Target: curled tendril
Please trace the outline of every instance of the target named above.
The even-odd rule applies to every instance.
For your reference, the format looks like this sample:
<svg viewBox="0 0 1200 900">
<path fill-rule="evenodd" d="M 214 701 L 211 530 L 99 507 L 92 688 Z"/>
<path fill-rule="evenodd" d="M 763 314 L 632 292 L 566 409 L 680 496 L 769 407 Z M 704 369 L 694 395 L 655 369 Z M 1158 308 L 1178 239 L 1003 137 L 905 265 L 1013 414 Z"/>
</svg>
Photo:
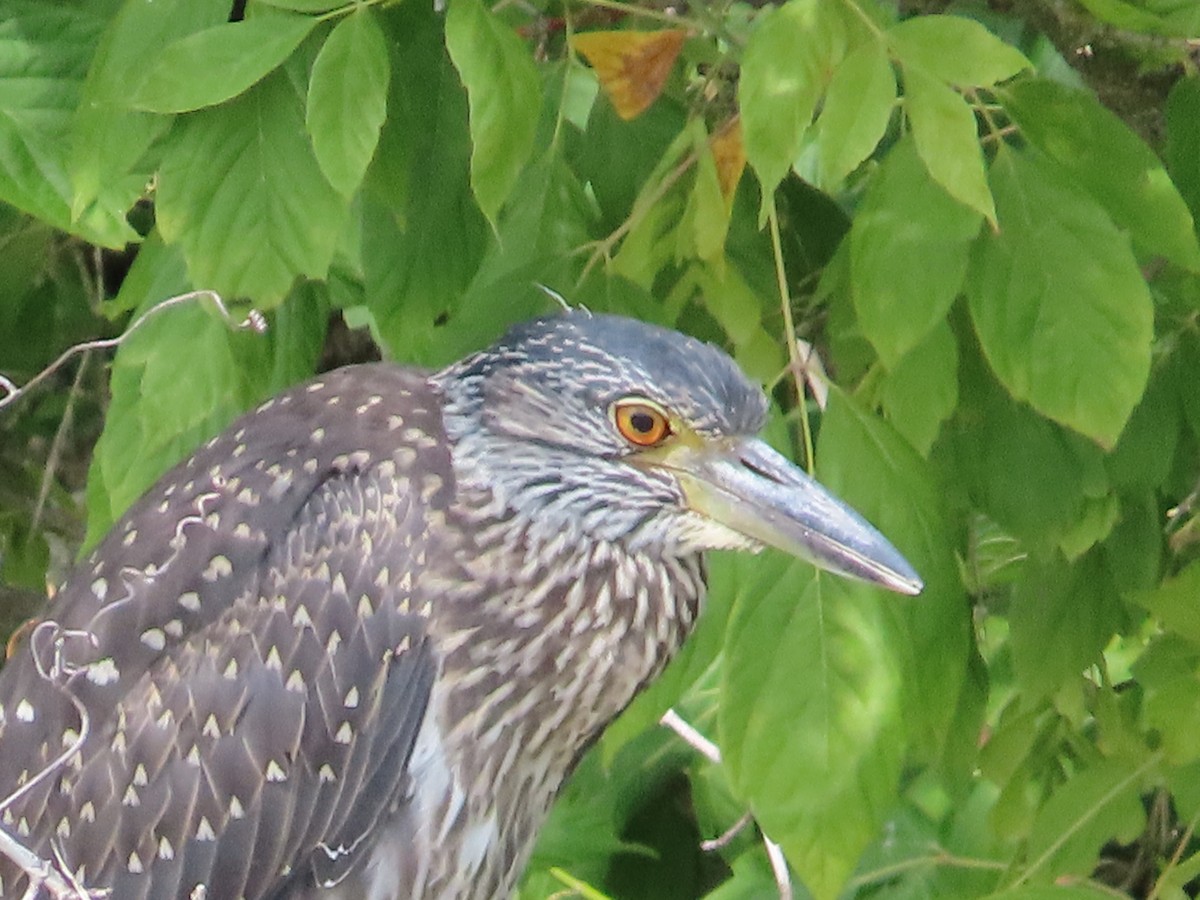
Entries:
<svg viewBox="0 0 1200 900">
<path fill-rule="evenodd" d="M 122 334 L 116 337 L 83 342 L 71 346 L 49 365 L 22 386 L 18 386 L 10 379 L 0 373 L 0 410 L 11 404 L 49 377 L 73 357 L 94 350 L 115 348 L 125 341 L 149 320 L 167 309 L 185 304 L 206 301 L 210 302 L 229 326 L 234 330 L 248 330 L 261 334 L 269 328 L 264 316 L 258 309 L 251 309 L 241 321 L 236 320 L 221 297 L 216 292 L 209 290 L 197 290 L 168 298 L 137 317 Z"/>
</svg>

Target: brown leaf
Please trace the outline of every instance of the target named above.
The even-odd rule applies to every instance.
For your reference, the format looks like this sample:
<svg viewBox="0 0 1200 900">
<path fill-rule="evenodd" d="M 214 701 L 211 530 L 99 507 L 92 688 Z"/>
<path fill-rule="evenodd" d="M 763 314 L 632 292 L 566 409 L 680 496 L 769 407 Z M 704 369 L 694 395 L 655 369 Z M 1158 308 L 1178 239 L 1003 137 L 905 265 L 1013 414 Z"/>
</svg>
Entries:
<svg viewBox="0 0 1200 900">
<path fill-rule="evenodd" d="M 670 29 L 652 32 L 626 31 L 591 32 L 574 35 L 571 46 L 593 66 L 601 85 L 620 117 L 630 121 L 648 108 L 660 94 L 682 47 L 686 34 L 685 30 Z"/>
<path fill-rule="evenodd" d="M 747 161 L 743 141 L 740 117 L 735 116 L 710 138 L 710 146 L 715 160 L 722 193 L 727 203 L 731 203 Z"/>
</svg>

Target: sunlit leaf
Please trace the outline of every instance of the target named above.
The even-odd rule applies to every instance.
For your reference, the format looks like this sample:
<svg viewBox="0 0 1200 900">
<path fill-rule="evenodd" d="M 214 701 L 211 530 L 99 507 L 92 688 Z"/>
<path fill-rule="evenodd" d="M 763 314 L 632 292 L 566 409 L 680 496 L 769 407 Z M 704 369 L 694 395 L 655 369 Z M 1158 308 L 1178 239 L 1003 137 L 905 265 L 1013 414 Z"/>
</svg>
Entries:
<svg viewBox="0 0 1200 900">
<path fill-rule="evenodd" d="M 164 113 L 189 111 L 218 104 L 241 94 L 283 63 L 319 22 L 315 17 L 279 14 L 258 16 L 242 21 L 222 23 L 179 39 L 155 52 L 126 101 L 132 108 Z"/>
<path fill-rule="evenodd" d="M 745 49 L 739 81 L 738 93 L 747 156 L 763 186 L 764 196 L 769 196 L 791 167 L 798 154 L 817 102 L 836 61 L 844 51 L 843 23 L 824 0 L 790 0 L 781 7 L 765 11 L 760 15 Z"/>
<path fill-rule="evenodd" d="M 709 138 L 701 123 L 696 121 L 696 138 L 694 143 L 696 158 L 695 175 L 684 212 L 683 226 L 679 231 L 681 242 L 678 255 L 684 257 L 694 255 L 709 261 L 719 261 L 722 257 L 731 207 L 723 194 L 720 174 Z"/>
<path fill-rule="evenodd" d="M 854 302 L 863 331 L 888 367 L 897 363 L 943 319 L 960 292 L 967 269 L 971 244 L 980 228 L 982 216 L 953 199 L 929 174 L 921 162 L 912 141 L 906 140 L 894 147 L 874 176 L 863 203 L 850 229 L 851 280 Z"/>
<path fill-rule="evenodd" d="M 1114 114 L 1102 106 L 1090 93 L 1074 90 L 1048 80 L 1030 78 L 1005 87 L 1000 93 L 1005 108 L 1020 128 L 1022 136 L 1057 163 L 1068 176 L 1089 193 L 1093 201 L 1103 208 L 1117 225 L 1128 230 L 1136 245 L 1147 252 L 1159 254 L 1193 272 L 1200 271 L 1200 248 L 1192 215 L 1156 154 Z"/>
<path fill-rule="evenodd" d="M 471 184 L 481 210 L 494 227 L 500 210 L 529 158 L 541 105 L 541 83 L 530 53 L 514 31 L 499 19 L 478 0 L 453 0 L 446 16 L 446 46 L 467 90 L 470 110 L 471 158 Z"/>
<path fill-rule="evenodd" d="M 304 130 L 302 101 L 286 73 L 277 72 L 231 103 L 194 113 L 179 123 L 162 163 L 157 199 L 157 217 L 164 239 L 182 244 L 192 281 L 231 297 L 249 297 L 259 304 L 272 305 L 280 301 L 297 277 L 323 278 L 326 273 L 347 211 L 345 200 L 324 179 Z"/>
<path fill-rule="evenodd" d="M 172 123 L 171 117 L 130 109 L 127 100 L 130 85 L 140 78 L 148 59 L 175 40 L 228 20 L 227 0 L 134 0 L 124 3 L 114 18 L 109 22 L 93 57 L 72 125 L 69 166 L 73 191 L 72 216 L 75 220 L 89 219 L 95 206 L 124 221 L 124 214 L 146 191 L 155 164 L 148 151 Z M 131 240 L 128 229 L 123 240 Z"/>
<path fill-rule="evenodd" d="M 628 30 L 603 32 L 597 31 L 572 36 L 572 47 L 592 65 L 602 88 L 622 119 L 631 120 L 646 110 L 660 95 L 688 34 L 679 28 L 648 32 Z"/>
<path fill-rule="evenodd" d="M 8 3 L 0 17 L 0 199 L 65 231 L 74 232 L 101 245 L 120 246 L 136 236 L 124 220 L 124 209 L 92 208 L 77 220 L 71 214 L 72 192 L 67 171 L 70 129 L 91 55 L 104 23 L 85 10 L 42 3 Z"/>
<path fill-rule="evenodd" d="M 735 789 L 748 801 L 763 829 L 782 845 L 794 869 L 815 897 L 825 900 L 837 896 L 861 852 L 881 823 L 881 815 L 899 776 L 900 675 L 876 596 L 800 562 L 772 555 L 759 561 L 760 581 L 735 606 L 729 625 L 719 719 L 721 748 Z"/>
<path fill-rule="evenodd" d="M 356 191 L 374 152 L 386 113 L 390 69 L 384 37 L 371 10 L 364 6 L 344 18 L 331 32 L 313 64 L 306 109 L 306 124 L 318 162 L 330 183 L 347 197 Z"/>
<path fill-rule="evenodd" d="M 983 156 L 979 143 L 974 112 L 962 97 L 943 83 L 918 68 L 912 67 L 904 69 L 905 105 L 918 153 L 932 176 L 952 197 L 984 216 L 995 226 L 996 220 L 995 204 L 988 186 Z"/>
<path fill-rule="evenodd" d="M 818 143 L 820 150 L 820 168 L 823 186 L 832 187 L 848 175 L 873 152 L 886 131 L 896 100 L 896 80 L 886 49 L 879 41 L 868 41 L 847 56 L 837 68 L 830 81 L 818 123 Z"/>
<path fill-rule="evenodd" d="M 994 35 L 976 20 L 954 15 L 920 15 L 906 19 L 888 30 L 886 40 L 905 68 L 916 67 L 949 84 L 962 87 L 990 86 L 1008 79 L 1033 66 L 1021 52 Z"/>
<path fill-rule="evenodd" d="M 1138 772 L 1128 761 L 1106 760 L 1077 773 L 1056 790 L 1039 812 L 1029 839 L 1028 856 L 1031 880 L 1048 884 L 1069 874 L 1086 877 L 1094 868 L 1099 851 L 1105 842 L 1114 839 L 1124 844 L 1134 839 L 1145 823 L 1145 815 L 1139 797 Z"/>
<path fill-rule="evenodd" d="M 1044 160 L 1029 153 L 1005 151 L 993 166 L 993 184 L 1000 215 L 1000 231 L 983 235 L 967 283 L 971 312 L 985 355 L 1003 384 L 1016 398 L 1107 447 L 1113 445 L 1140 398 L 1148 379 L 1153 325 L 1152 301 L 1126 236 L 1116 229 L 1101 207 Z"/>
</svg>

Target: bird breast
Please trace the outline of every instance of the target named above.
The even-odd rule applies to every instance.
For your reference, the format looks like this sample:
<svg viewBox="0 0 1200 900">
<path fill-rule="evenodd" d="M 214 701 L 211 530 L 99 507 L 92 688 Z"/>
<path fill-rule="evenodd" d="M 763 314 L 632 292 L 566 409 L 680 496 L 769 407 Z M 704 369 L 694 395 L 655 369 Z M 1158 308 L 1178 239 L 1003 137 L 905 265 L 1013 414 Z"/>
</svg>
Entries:
<svg viewBox="0 0 1200 900">
<path fill-rule="evenodd" d="M 696 621 L 704 590 L 703 564 L 699 556 L 656 559 L 630 554 L 617 544 L 596 544 L 556 553 L 513 541 L 476 552 L 443 554 L 441 576 L 427 579 L 437 594 L 431 628 L 442 665 L 410 765 L 415 795 L 380 842 L 368 870 L 372 883 L 369 897 L 504 897 L 512 892 L 555 795 L 584 750 L 674 654 Z M 463 529 L 475 539 L 490 532 L 487 527 Z M 413 873 L 412 883 L 399 884 L 398 871 Z M 512 528 L 495 531 L 512 537 Z M 459 560 L 471 560 L 465 572 Z"/>
</svg>

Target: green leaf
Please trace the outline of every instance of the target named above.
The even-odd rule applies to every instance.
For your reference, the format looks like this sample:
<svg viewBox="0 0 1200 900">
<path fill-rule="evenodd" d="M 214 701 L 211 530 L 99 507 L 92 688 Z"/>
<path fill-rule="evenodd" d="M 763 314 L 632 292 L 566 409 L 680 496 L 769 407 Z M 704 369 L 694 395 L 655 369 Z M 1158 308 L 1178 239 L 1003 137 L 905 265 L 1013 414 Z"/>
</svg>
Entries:
<svg viewBox="0 0 1200 900">
<path fill-rule="evenodd" d="M 912 17 L 893 26 L 887 33 L 888 44 L 906 70 L 915 67 L 940 80 L 958 87 L 987 87 L 1011 78 L 1032 65 L 1021 52 L 995 36 L 977 21 L 954 15 L 922 15 Z"/>
<path fill-rule="evenodd" d="M 1144 394 L 1133 411 L 1115 447 L 1105 460 L 1112 484 L 1125 493 L 1141 490 L 1154 490 L 1166 483 L 1171 474 L 1183 426 L 1183 412 L 1179 399 L 1181 391 L 1178 382 L 1181 375 L 1188 382 L 1193 375 L 1179 372 L 1178 365 L 1160 365 L 1152 371 Z"/>
<path fill-rule="evenodd" d="M 273 313 L 266 334 L 236 329 L 207 299 L 197 299 L 156 313 L 122 343 L 112 364 L 111 401 L 88 478 L 88 546 L 101 538 L 125 509 L 171 466 L 249 406 L 311 374 L 323 346 L 329 306 L 312 286 L 305 286 Z M 191 290 L 180 248 L 165 245 L 153 231 L 141 248 L 108 313 L 134 308 L 139 315 L 170 297 Z"/>
<path fill-rule="evenodd" d="M 884 45 L 877 41 L 867 41 L 844 59 L 834 72 L 829 84 L 818 123 L 817 137 L 820 154 L 821 187 L 832 189 L 871 154 L 885 134 L 897 97 L 895 76 Z"/>
<path fill-rule="evenodd" d="M 1200 646 L 1200 605 L 1196 602 L 1200 594 L 1200 562 L 1192 562 L 1176 575 L 1163 581 L 1157 588 L 1149 591 L 1134 592 L 1131 598 L 1156 616 L 1167 629 Z"/>
<path fill-rule="evenodd" d="M 1039 812 L 1030 835 L 1027 852 L 1030 861 L 1024 877 L 1029 880 L 1048 883 L 1072 875 L 1087 877 L 1093 870 L 1101 847 L 1109 840 L 1115 839 L 1122 843 L 1134 840 L 1144 826 L 1145 816 L 1139 797 L 1139 779 L 1143 771 L 1122 760 L 1106 760 L 1076 774 L 1055 791 Z"/>
<path fill-rule="evenodd" d="M 313 65 L 307 101 L 306 123 L 316 157 L 328 181 L 345 196 L 351 196 L 358 188 L 375 150 L 386 114 L 390 67 L 385 40 L 372 10 L 364 6 L 347 16 L 336 26 L 323 45 Z"/>
<path fill-rule="evenodd" d="M 66 167 L 72 117 L 78 105 L 84 77 L 103 24 L 100 20 L 82 10 L 56 7 L 45 3 L 9 3 L 3 5 L 0 17 L 0 199 L 62 230 L 75 233 L 96 244 L 118 247 L 137 236 L 124 221 L 124 210 L 93 209 L 77 221 L 71 215 L 71 189 Z"/>
<path fill-rule="evenodd" d="M 770 554 L 759 561 L 761 578 L 734 609 L 729 626 L 719 714 L 720 746 L 735 789 L 748 801 L 764 831 L 781 844 L 793 868 L 818 900 L 836 898 L 862 851 L 879 826 L 884 810 L 891 804 L 900 769 L 900 676 L 877 599 L 870 591 L 816 571 L 805 563 Z"/>
<path fill-rule="evenodd" d="M 1200 218 L 1200 76 L 1194 75 L 1177 81 L 1169 94 L 1165 110 L 1167 134 L 1165 155 L 1171 175 L 1190 211 L 1194 221 Z"/>
<path fill-rule="evenodd" d="M 991 366 L 1012 396 L 1107 447 L 1112 447 L 1144 391 L 1149 374 L 1153 321 L 1152 301 L 1126 237 L 1115 228 L 1102 209 L 1055 168 L 1031 153 L 1004 151 L 993 166 L 993 186 L 1000 214 L 1000 230 L 982 236 L 966 285 L 971 312 L 979 338 Z"/>
<path fill-rule="evenodd" d="M 155 54 L 142 79 L 130 93 L 128 103 L 131 108 L 163 113 L 178 113 L 216 105 L 242 94 L 282 64 L 318 23 L 318 19 L 308 16 L 277 14 L 258 16 L 241 21 L 223 23 L 176 40 Z"/>
<path fill-rule="evenodd" d="M 886 374 L 881 394 L 881 404 L 888 421 L 922 456 L 927 456 L 944 422 L 951 416 L 958 402 L 957 349 L 952 332 L 944 322 L 935 326 L 925 339 L 897 362 Z"/>
<path fill-rule="evenodd" d="M 955 415 L 945 428 L 946 444 L 935 446 L 935 459 L 941 450 L 951 455 L 941 463 L 953 469 L 968 491 L 972 501 L 1011 534 L 1034 546 L 1050 549 L 1080 521 L 1089 500 L 1109 493 L 1102 451 L 1095 443 L 1036 414 L 1025 404 L 1016 402 L 996 381 L 967 335 L 960 334 L 960 401 Z"/>
<path fill-rule="evenodd" d="M 1200 271 L 1200 250 L 1191 213 L 1157 156 L 1115 115 L 1103 107 L 1091 94 L 1039 79 L 1028 79 L 1005 88 L 999 93 L 1005 107 L 1027 140 L 1056 162 L 1071 179 L 1086 190 L 1119 227 L 1129 230 L 1135 244 L 1145 252 L 1158 254 L 1193 272 Z"/>
<path fill-rule="evenodd" d="M 834 389 L 822 420 L 816 455 L 818 479 L 872 522 L 900 549 L 924 579 L 925 587 L 919 599 L 908 601 L 889 596 L 881 597 L 895 656 L 903 665 L 903 729 L 915 752 L 929 761 L 938 757 L 965 684 L 968 653 L 972 640 L 972 626 L 958 571 L 949 517 L 932 468 L 886 423 Z"/>
<path fill-rule="evenodd" d="M 955 201 L 932 179 L 922 165 L 912 141 L 904 140 L 891 151 L 872 181 L 850 233 L 852 293 L 861 328 L 886 366 L 894 366 L 943 319 L 961 290 L 967 269 L 970 246 L 980 228 L 981 216 Z"/>
<path fill-rule="evenodd" d="M 1025 694 L 1032 699 L 1052 696 L 1063 686 L 1077 680 L 1083 671 L 1098 660 L 1104 647 L 1121 622 L 1121 605 L 1098 553 L 1092 553 L 1071 566 L 1060 559 L 1029 563 L 1016 589 L 1009 617 L 1013 659 L 1018 680 Z"/>
<path fill-rule="evenodd" d="M 679 256 L 684 258 L 693 254 L 703 260 L 714 262 L 723 258 L 726 237 L 730 222 L 730 208 L 722 193 L 716 162 L 705 129 L 697 121 L 698 127 L 693 149 L 697 156 L 695 176 L 684 212 L 684 227 L 679 230 L 681 241 Z"/>
<path fill-rule="evenodd" d="M 1172 11 L 1167 3 L 1161 14 L 1121 0 L 1080 0 L 1081 5 L 1101 21 L 1121 29 L 1149 34 L 1192 38 L 1200 27 L 1200 12 L 1184 0 Z"/>
<path fill-rule="evenodd" d="M 822 0 L 790 0 L 781 7 L 762 12 L 746 45 L 739 78 L 738 95 L 747 158 L 758 174 L 766 201 L 790 169 L 799 152 L 818 100 L 824 89 L 828 75 L 844 51 L 845 38 L 841 21 Z"/>
<path fill-rule="evenodd" d="M 583 302 L 591 309 L 601 311 L 605 307 L 580 297 L 568 287 L 576 284 L 583 260 L 570 252 L 586 242 L 595 212 L 574 172 L 557 154 L 547 153 L 524 170 L 498 223 L 497 239 L 491 243 L 465 291 L 449 306 L 443 323 L 423 350 L 439 365 L 461 357 L 494 340 L 504 328 L 515 322 L 552 311 L 558 307 L 537 285 L 559 285 L 571 302 Z"/>
<path fill-rule="evenodd" d="M 375 316 L 384 344 L 393 357 L 432 366 L 445 363 L 443 327 L 475 275 L 488 245 L 489 227 L 472 198 L 469 171 L 471 149 L 466 96 L 445 48 L 440 20 L 430 4 L 396 5 L 381 11 L 380 19 L 390 49 L 393 75 L 390 82 L 388 113 L 363 189 L 363 269 L 365 302 Z"/>
<path fill-rule="evenodd" d="M 467 91 L 470 106 L 471 160 L 471 184 L 481 210 L 495 228 L 500 210 L 530 156 L 541 106 L 540 79 L 529 52 L 514 30 L 485 8 L 479 0 L 452 0 L 446 19 L 446 47 Z"/>
<path fill-rule="evenodd" d="M 1139 590 L 1147 590 L 1158 584 L 1161 574 L 1164 544 L 1156 493 L 1149 492 L 1121 498 L 1118 521 L 1104 542 L 1106 565 L 1112 576 L 1114 587 L 1124 595 Z"/>
<path fill-rule="evenodd" d="M 952 89 L 918 68 L 904 68 L 905 105 L 918 153 L 933 178 L 955 199 L 984 216 L 995 228 L 996 214 L 994 202 L 988 187 L 983 156 L 979 143 L 974 112 L 964 99 Z"/>
<path fill-rule="evenodd" d="M 127 98 L 130 85 L 138 81 L 148 62 L 165 44 L 228 20 L 228 0 L 127 0 L 105 29 L 92 60 L 72 124 L 69 165 L 72 190 L 72 217 L 76 220 L 91 218 L 97 206 L 125 227 L 121 242 L 135 239 L 123 216 L 146 191 L 155 163 L 147 158 L 152 144 L 164 134 L 172 122 L 170 117 L 128 109 Z"/>
<path fill-rule="evenodd" d="M 121 345 L 113 360 L 110 388 L 112 397 L 103 430 L 95 449 L 88 482 L 88 546 L 101 538 L 121 514 L 174 463 L 229 421 L 240 410 L 238 372 L 230 347 L 231 331 L 222 319 L 197 301 L 158 313 Z M 142 249 L 122 288 L 123 293 L 147 297 L 137 308 L 141 314 L 163 299 L 190 290 L 178 251 L 152 239 Z M 189 367 L 189 378 L 180 379 L 180 362 L 187 359 L 201 361 Z M 150 299 L 149 290 L 162 289 L 162 293 Z M 118 298 L 118 305 L 128 305 L 129 300 Z"/>
<path fill-rule="evenodd" d="M 1195 740 L 1200 727 L 1200 679 L 1196 676 L 1200 667 L 1200 647 L 1175 635 L 1167 634 L 1156 637 L 1133 666 L 1133 673 L 1142 696 L 1140 724 L 1144 729 L 1153 733 L 1168 762 L 1174 765 L 1185 765 L 1200 759 L 1200 744 Z M 1194 606 L 1196 593 L 1190 597 Z"/>
<path fill-rule="evenodd" d="M 157 197 L 157 220 L 165 240 L 182 244 L 192 281 L 230 297 L 248 297 L 260 305 L 278 304 L 297 277 L 323 278 L 327 272 L 346 214 L 346 203 L 323 177 L 304 130 L 302 103 L 290 78 L 280 70 L 229 104 L 195 113 L 180 121 L 164 154 Z"/>
</svg>

